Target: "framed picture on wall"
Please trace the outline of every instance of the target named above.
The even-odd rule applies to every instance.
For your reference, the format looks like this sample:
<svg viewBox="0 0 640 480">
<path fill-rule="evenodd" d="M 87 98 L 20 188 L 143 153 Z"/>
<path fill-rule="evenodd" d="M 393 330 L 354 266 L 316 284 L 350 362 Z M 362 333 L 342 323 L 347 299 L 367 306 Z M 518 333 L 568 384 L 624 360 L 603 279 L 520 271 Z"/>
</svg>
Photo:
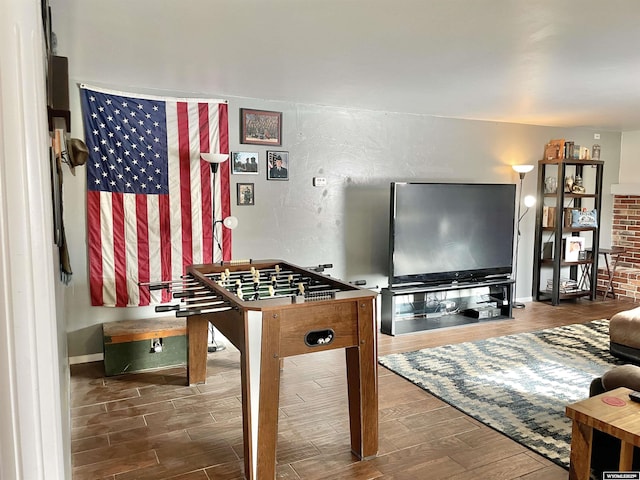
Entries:
<svg viewBox="0 0 640 480">
<path fill-rule="evenodd" d="M 240 143 L 245 144 L 250 144 L 276 146 L 281 146 L 282 128 L 282 113 L 280 112 L 258 110 L 246 109 L 240 109 Z"/>
<path fill-rule="evenodd" d="M 256 152 L 232 152 L 231 156 L 232 160 L 232 174 L 258 174 L 258 164 L 259 154 Z"/>
<path fill-rule="evenodd" d="M 289 180 L 289 159 L 288 152 L 284 151 L 267 151 L 267 180 Z"/>
<path fill-rule="evenodd" d="M 237 205 L 241 206 L 246 205 L 255 205 L 254 188 L 254 183 L 237 183 Z"/>
</svg>

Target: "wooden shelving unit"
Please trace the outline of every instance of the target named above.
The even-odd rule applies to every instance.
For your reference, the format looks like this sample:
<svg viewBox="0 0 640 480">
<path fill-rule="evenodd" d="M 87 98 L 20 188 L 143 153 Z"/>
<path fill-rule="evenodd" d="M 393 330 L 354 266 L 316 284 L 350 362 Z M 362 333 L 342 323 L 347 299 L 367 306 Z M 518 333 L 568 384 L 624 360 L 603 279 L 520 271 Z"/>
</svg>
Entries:
<svg viewBox="0 0 640 480">
<path fill-rule="evenodd" d="M 538 161 L 538 167 L 536 225 L 534 249 L 533 284 L 533 298 L 537 301 L 548 301 L 557 306 L 561 300 L 587 297 L 592 300 L 596 298 L 598 254 L 592 254 L 585 259 L 574 261 L 565 261 L 564 241 L 568 238 L 582 236 L 587 237 L 590 252 L 598 252 L 599 241 L 603 168 L 604 162 L 600 160 L 551 159 Z M 575 227 L 565 223 L 565 217 L 569 214 L 565 210 L 570 208 L 579 210 L 585 208 L 597 211 L 597 227 Z M 565 179 L 570 176 L 579 176 L 583 179 L 585 193 L 574 193 L 565 191 Z M 544 206 L 555 207 L 554 226 L 543 226 Z M 556 193 L 545 192 L 545 180 L 549 177 L 555 177 L 557 186 Z M 571 291 L 563 291 L 562 285 L 565 279 L 577 282 L 578 288 Z M 552 243 L 551 258 L 543 258 L 545 243 Z M 547 283 L 551 284 L 550 290 Z"/>
</svg>

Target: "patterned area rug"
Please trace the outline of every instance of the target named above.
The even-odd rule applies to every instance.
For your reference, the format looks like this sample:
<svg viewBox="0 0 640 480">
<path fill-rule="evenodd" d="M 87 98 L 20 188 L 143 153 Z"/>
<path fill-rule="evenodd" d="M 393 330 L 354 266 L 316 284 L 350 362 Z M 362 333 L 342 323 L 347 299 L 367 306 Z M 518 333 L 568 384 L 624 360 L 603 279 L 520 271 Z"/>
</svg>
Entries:
<svg viewBox="0 0 640 480">
<path fill-rule="evenodd" d="M 522 334 L 517 334 L 474 342 L 463 343 L 380 357 L 379 363 L 451 405 L 565 468 L 569 467 L 571 432 L 571 421 L 565 417 L 565 406 L 588 397 L 590 382 L 614 366 L 625 363 L 609 354 L 608 320 L 598 320 L 583 324 L 577 324 Z"/>
</svg>

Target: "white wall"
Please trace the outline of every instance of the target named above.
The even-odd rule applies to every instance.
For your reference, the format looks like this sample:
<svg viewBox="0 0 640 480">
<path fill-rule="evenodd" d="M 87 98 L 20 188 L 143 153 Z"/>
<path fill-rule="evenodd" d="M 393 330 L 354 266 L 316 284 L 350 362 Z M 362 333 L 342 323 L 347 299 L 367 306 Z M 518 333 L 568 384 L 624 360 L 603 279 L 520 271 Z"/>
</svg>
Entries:
<svg viewBox="0 0 640 480">
<path fill-rule="evenodd" d="M 175 39 L 175 53 L 167 52 L 163 61 L 158 62 L 158 52 L 142 53 L 135 48 L 119 48 L 116 54 L 101 54 L 132 31 L 125 23 L 120 31 L 114 30 L 112 19 L 105 19 L 104 3 L 52 0 L 59 55 L 69 56 L 73 136 L 83 137 L 77 83 L 85 83 L 133 92 L 229 99 L 230 150 L 260 152 L 260 172 L 258 176 L 232 175 L 232 212 L 241 222 L 233 234 L 233 258 L 280 258 L 304 266 L 331 262 L 335 267 L 330 273 L 345 280 L 366 279 L 370 285 L 386 286 L 389 184 L 393 180 L 455 181 L 513 183 L 518 180 L 510 165 L 517 163 L 538 163 L 545 145 L 551 138 L 568 138 L 583 146 L 600 143 L 605 166 L 605 193 L 618 178 L 621 133 L 601 132 L 601 139 L 595 142 L 592 130 L 540 127 L 330 107 L 260 99 L 230 97 L 217 87 L 214 77 L 193 75 L 192 69 L 205 59 L 208 45 L 181 45 L 181 39 L 189 38 L 189 25 L 176 22 L 168 29 L 161 19 L 153 23 L 154 32 L 142 31 L 139 36 L 148 38 L 165 31 Z M 101 322 L 154 315 L 152 309 L 112 309 L 89 306 L 86 255 L 85 200 L 86 179 L 81 175 L 65 178 L 65 224 L 74 275 L 66 296 L 70 356 L 101 353 Z M 239 144 L 239 108 L 255 108 L 283 112 L 283 150 L 290 152 L 290 180 L 285 183 L 265 180 L 265 148 Z M 523 219 L 518 269 L 517 298 L 531 298 L 534 211 Z M 236 206 L 234 185 L 238 182 L 255 182 L 255 206 Z M 526 176 L 523 194 L 534 194 L 536 171 Z M 608 220 L 612 203 L 609 195 L 603 200 L 603 219 Z M 313 188 L 313 176 L 327 177 L 327 187 Z M 240 34 L 223 47 L 233 50 L 234 42 L 255 40 Z M 601 244 L 610 244 L 610 227 L 603 225 Z M 178 64 L 190 67 L 172 68 L 172 54 Z M 247 65 L 247 74 L 261 74 Z"/>
<path fill-rule="evenodd" d="M 233 258 L 281 258 L 303 266 L 332 263 L 335 267 L 330 273 L 346 280 L 365 279 L 372 285 L 386 286 L 389 206 L 389 182 L 396 180 L 453 181 L 515 183 L 517 178 L 510 166 L 515 163 L 536 163 L 546 142 L 551 138 L 566 137 L 586 146 L 593 132 L 528 126 L 332 108 L 248 99 L 229 98 L 231 151 L 258 151 L 260 160 L 259 176 L 232 175 L 232 212 L 241 223 L 233 233 Z M 72 356 L 101 352 L 100 323 L 117 319 L 153 315 L 151 309 L 115 309 L 90 307 L 86 271 L 86 241 L 84 199 L 86 185 L 82 176 L 66 179 L 65 213 L 69 218 L 66 229 L 71 248 L 74 274 L 72 285 L 67 291 L 69 347 Z M 267 181 L 265 174 L 265 148 L 238 144 L 238 114 L 241 107 L 282 111 L 284 120 L 283 147 L 290 155 L 290 180 L 286 182 Z M 523 219 L 517 298 L 531 298 L 534 211 Z M 602 132 L 603 157 L 610 168 L 605 168 L 605 182 L 617 181 L 620 134 Z M 235 186 L 237 182 L 255 182 L 255 206 L 236 206 Z M 525 177 L 523 194 L 535 194 L 536 171 Z M 313 188 L 313 176 L 327 177 L 327 187 Z M 603 219 L 608 219 L 611 208 L 610 196 L 605 195 Z M 602 244 L 609 244 L 610 228 L 603 224 Z M 77 125 L 80 112 L 74 109 L 74 121 Z"/>
<path fill-rule="evenodd" d="M 57 260 L 53 244 L 51 190 L 45 92 L 45 54 L 39 0 L 2 0 L 0 20 L 0 56 L 2 63 L 0 70 L 0 426 L 0 479 L 71 479 L 69 393 L 69 374 L 64 320 L 61 315 L 62 293 L 58 283 Z"/>
<path fill-rule="evenodd" d="M 627 194 L 640 195 L 640 131 L 629 131 L 622 134 L 621 147 L 621 153 L 619 177 L 619 184 L 614 186 L 613 193 L 622 195 Z"/>
<path fill-rule="evenodd" d="M 619 177 L 621 183 L 640 184 L 640 131 L 630 131 L 622 133 L 620 168 Z"/>
</svg>

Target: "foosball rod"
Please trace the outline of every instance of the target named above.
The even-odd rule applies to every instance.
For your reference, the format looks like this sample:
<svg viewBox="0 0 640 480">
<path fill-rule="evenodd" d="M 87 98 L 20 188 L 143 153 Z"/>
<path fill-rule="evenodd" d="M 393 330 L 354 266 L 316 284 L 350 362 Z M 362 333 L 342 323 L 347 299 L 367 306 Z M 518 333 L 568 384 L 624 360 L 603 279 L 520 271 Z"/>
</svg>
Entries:
<svg viewBox="0 0 640 480">
<path fill-rule="evenodd" d="M 328 285 L 324 282 L 307 277 L 301 277 L 303 278 L 279 279 L 281 280 L 273 279 L 261 279 L 257 281 L 254 279 L 237 280 L 224 282 L 220 281 L 216 282 L 217 285 L 225 287 L 244 286 L 252 286 L 256 285 L 265 286 L 292 286 L 301 284 L 308 285 Z"/>
<path fill-rule="evenodd" d="M 314 267 L 307 267 L 307 269 L 313 271 L 317 273 L 321 273 L 324 272 L 325 269 L 333 268 L 333 264 L 321 264 Z"/>
<path fill-rule="evenodd" d="M 199 308 L 217 305 L 221 305 L 226 302 L 219 300 L 218 301 L 214 301 L 198 303 L 170 304 L 172 305 L 159 305 L 155 307 L 155 312 L 164 312 L 175 311 L 187 308 Z"/>
<path fill-rule="evenodd" d="M 231 310 L 233 307 L 226 305 L 228 306 L 216 308 L 196 309 L 188 309 L 180 310 L 176 312 L 176 317 L 185 317 L 204 314 L 217 313 Z"/>
<path fill-rule="evenodd" d="M 325 294 L 330 295 L 336 293 L 340 291 L 339 289 L 333 289 L 329 290 L 321 290 L 317 292 L 303 292 L 305 293 L 294 292 L 287 294 L 265 295 L 260 295 L 261 292 L 242 292 L 242 300 L 267 300 L 277 298 L 288 298 L 297 297 L 301 296 L 304 297 L 308 294 L 313 295 Z"/>
<path fill-rule="evenodd" d="M 159 282 L 151 283 L 147 285 L 139 284 L 142 287 L 147 287 L 150 291 L 159 290 L 171 290 L 177 288 L 188 288 L 198 286 L 199 284 L 198 282 L 193 280 L 194 281 L 179 281 L 163 282 Z"/>
<path fill-rule="evenodd" d="M 300 273 L 289 270 L 285 270 L 265 269 L 259 270 L 257 269 L 253 271 L 245 270 L 241 271 L 217 272 L 204 274 L 205 277 L 215 279 L 225 278 L 226 279 L 234 279 L 247 277 L 254 277 L 257 273 L 261 277 L 265 277 L 269 278 L 272 276 L 281 277 L 285 275 L 301 275 Z"/>
<path fill-rule="evenodd" d="M 262 285 L 296 285 L 302 283 L 306 285 L 324 285 L 328 286 L 327 284 L 318 279 L 313 279 L 312 277 L 296 275 L 289 275 L 288 278 L 275 278 L 273 277 L 262 279 L 249 278 L 243 277 L 235 279 L 221 280 L 214 280 L 217 284 L 223 287 L 228 288 L 238 285 L 239 281 L 241 286 L 249 286 L 257 284 Z"/>
<path fill-rule="evenodd" d="M 259 284 L 257 289 L 255 283 L 251 284 L 251 283 L 239 285 L 235 285 L 235 290 L 240 289 L 247 292 L 264 292 L 274 290 L 274 292 L 284 292 L 296 290 L 300 290 L 302 285 L 303 290 L 317 290 L 330 289 L 330 285 L 324 284 L 319 284 L 311 285 L 300 282 L 295 285 L 286 284 L 288 285 L 276 285 L 276 287 L 269 283 Z M 234 289 L 230 287 L 229 291 L 234 291 Z"/>
<path fill-rule="evenodd" d="M 200 298 L 208 296 L 217 295 L 214 291 L 207 287 L 202 286 L 201 288 L 189 290 L 179 290 L 172 292 L 173 298 Z"/>
<path fill-rule="evenodd" d="M 253 268 L 250 270 L 241 270 L 231 271 L 227 269 L 223 272 L 210 273 L 204 274 L 207 277 L 214 277 L 223 273 L 230 278 L 247 275 L 253 275 L 253 272 L 259 272 L 262 277 L 263 274 L 268 275 L 275 272 L 277 276 L 292 274 L 303 275 L 303 273 L 295 272 L 292 270 L 282 270 L 279 264 L 274 267 L 258 269 Z M 307 267 L 306 270 L 317 272 L 321 272 L 328 268 L 333 268 L 333 264 L 321 264 L 314 267 Z"/>
<path fill-rule="evenodd" d="M 306 277 L 301 281 L 288 281 L 284 280 L 277 282 L 274 287 L 273 281 L 257 282 L 246 282 L 238 284 L 239 279 L 234 282 L 217 282 L 217 284 L 226 290 L 232 292 L 237 292 L 238 288 L 244 290 L 248 293 L 257 291 L 266 292 L 273 288 L 276 293 L 289 292 L 300 290 L 301 283 L 305 290 L 312 290 L 329 289 L 330 285 L 323 283 L 316 283 L 312 284 L 313 279 Z M 185 298 L 195 299 L 215 295 L 211 289 L 201 284 L 199 287 L 195 288 L 177 290 L 173 292 L 173 298 Z"/>
</svg>

